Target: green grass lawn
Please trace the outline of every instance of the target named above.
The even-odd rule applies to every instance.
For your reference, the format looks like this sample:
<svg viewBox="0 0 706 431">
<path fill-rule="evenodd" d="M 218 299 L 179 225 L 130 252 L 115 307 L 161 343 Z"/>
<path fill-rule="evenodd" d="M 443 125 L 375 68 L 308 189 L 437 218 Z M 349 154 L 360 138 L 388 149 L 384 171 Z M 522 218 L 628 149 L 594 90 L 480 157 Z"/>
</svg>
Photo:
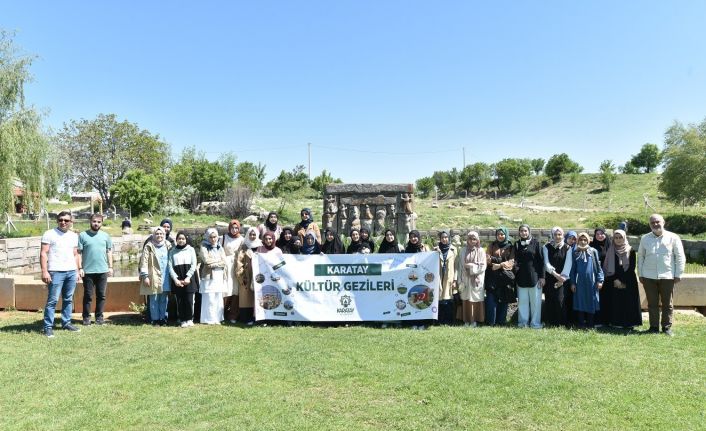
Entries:
<svg viewBox="0 0 706 431">
<path fill-rule="evenodd" d="M 539 331 L 498 328 L 435 327 L 426 332 L 357 326 L 347 328 L 199 326 L 187 329 L 146 327 L 133 317 L 114 316 L 112 326 L 91 326 L 76 334 L 58 330 L 53 340 L 39 334 L 41 316 L 37 313 L 0 313 L 0 426 L 3 430 L 26 429 L 206 430 L 221 429 L 423 430 L 434 429 L 705 429 L 706 421 L 706 319 L 677 314 L 674 337 L 544 329 Z"/>
</svg>

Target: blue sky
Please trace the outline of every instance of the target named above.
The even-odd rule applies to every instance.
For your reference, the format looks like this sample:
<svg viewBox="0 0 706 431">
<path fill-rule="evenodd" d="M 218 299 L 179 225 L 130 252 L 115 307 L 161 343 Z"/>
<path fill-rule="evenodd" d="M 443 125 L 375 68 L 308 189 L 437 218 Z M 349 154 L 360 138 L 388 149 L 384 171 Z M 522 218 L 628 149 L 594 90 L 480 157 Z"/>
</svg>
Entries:
<svg viewBox="0 0 706 431">
<path fill-rule="evenodd" d="M 664 131 L 675 120 L 690 124 L 706 117 L 705 1 L 364 1 L 119 1 L 0 1 L 0 28 L 16 31 L 15 43 L 26 53 L 38 56 L 31 69 L 35 80 L 27 86 L 26 100 L 45 113 L 45 125 L 57 129 L 69 121 L 111 112 L 165 138 L 176 155 L 186 146 L 197 146 L 212 160 L 225 151 L 233 151 L 239 160 L 265 163 L 268 179 L 299 164 L 307 165 L 307 143 L 312 143 L 312 177 L 326 169 L 347 182 L 412 182 L 437 170 L 462 169 L 464 147 L 467 165 L 477 161 L 494 162 L 506 157 L 544 157 L 565 151 L 592 173 L 605 158 L 621 165 L 646 142 L 662 145 Z"/>
</svg>

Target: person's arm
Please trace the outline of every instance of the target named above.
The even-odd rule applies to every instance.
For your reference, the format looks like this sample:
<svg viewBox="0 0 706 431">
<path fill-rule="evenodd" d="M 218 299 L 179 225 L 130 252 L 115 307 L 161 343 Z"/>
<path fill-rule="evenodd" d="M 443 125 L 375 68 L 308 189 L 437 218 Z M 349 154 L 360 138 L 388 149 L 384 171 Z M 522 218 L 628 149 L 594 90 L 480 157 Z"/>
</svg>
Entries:
<svg viewBox="0 0 706 431">
<path fill-rule="evenodd" d="M 546 244 L 542 247 L 544 252 L 542 253 L 544 264 L 544 271 L 551 274 L 555 272 L 555 268 L 551 265 L 549 261 L 548 244 Z"/>
<path fill-rule="evenodd" d="M 50 284 L 52 280 L 51 276 L 48 271 L 48 254 L 50 246 L 48 243 L 42 243 L 40 253 L 40 265 L 42 276 L 42 281 L 46 284 Z"/>
<path fill-rule="evenodd" d="M 644 284 L 643 269 L 644 262 L 646 253 L 646 247 L 644 243 L 645 241 L 645 236 L 643 236 L 640 241 L 637 254 L 637 269 L 640 283 Z"/>
<path fill-rule="evenodd" d="M 174 269 L 174 254 L 176 254 L 171 252 L 169 253 L 168 264 L 168 269 L 170 276 L 174 282 L 177 286 L 180 286 L 180 281 Z"/>
<path fill-rule="evenodd" d="M 114 266 L 112 250 L 112 243 L 111 245 L 107 250 L 107 259 L 109 268 L 108 270 L 108 274 L 109 276 L 113 276 L 114 272 L 113 266 Z"/>
<path fill-rule="evenodd" d="M 191 264 L 189 269 L 186 274 L 185 283 L 186 285 L 190 282 L 193 275 L 196 272 L 197 268 L 197 259 L 196 254 L 194 249 L 190 247 L 189 251 Z"/>
<path fill-rule="evenodd" d="M 149 273 L 148 270 L 150 257 L 148 256 L 150 253 L 150 248 L 147 244 L 143 249 L 143 251 L 139 267 L 139 273 L 140 279 L 142 279 L 144 283 L 147 287 L 151 287 L 151 281 L 149 277 Z"/>
<path fill-rule="evenodd" d="M 681 240 L 675 233 L 673 243 L 673 272 L 674 282 L 677 283 L 679 282 L 685 269 L 686 258 Z"/>
<path fill-rule="evenodd" d="M 76 264 L 76 267 L 79 273 L 79 274 L 83 274 L 83 272 L 81 256 L 78 252 L 78 251 L 77 247 L 74 247 L 73 250 L 74 259 Z"/>
<path fill-rule="evenodd" d="M 544 287 L 545 282 L 544 265 L 543 251 L 543 247 L 537 242 L 537 252 L 538 256 L 535 256 L 534 260 L 535 270 L 539 276 L 538 283 L 540 288 Z"/>
</svg>

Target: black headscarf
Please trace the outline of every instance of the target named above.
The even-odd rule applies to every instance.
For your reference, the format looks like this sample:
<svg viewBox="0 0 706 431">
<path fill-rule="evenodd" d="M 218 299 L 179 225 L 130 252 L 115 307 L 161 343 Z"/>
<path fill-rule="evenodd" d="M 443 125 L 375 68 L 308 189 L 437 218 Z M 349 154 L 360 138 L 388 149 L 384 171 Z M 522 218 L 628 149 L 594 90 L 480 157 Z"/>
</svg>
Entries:
<svg viewBox="0 0 706 431">
<path fill-rule="evenodd" d="M 594 230 L 594 235 L 592 241 L 588 244 L 590 246 L 598 251 L 601 264 L 605 261 L 606 256 L 608 248 L 610 247 L 612 242 L 610 238 L 606 234 L 605 228 L 599 227 Z M 602 241 L 598 241 L 596 238 L 596 233 L 600 231 L 605 235 L 605 239 Z"/>
<path fill-rule="evenodd" d="M 416 245 L 411 243 L 411 241 L 408 241 L 405 248 L 405 253 L 415 253 L 422 252 L 424 249 L 423 243 L 422 245 L 420 234 L 418 230 L 413 230 L 409 232 L 409 236 L 410 238 L 414 236 L 418 238 L 419 238 L 419 240 Z"/>
<path fill-rule="evenodd" d="M 360 239 L 357 241 L 353 241 L 352 238 L 352 232 L 356 232 L 360 233 L 358 229 L 353 229 L 350 231 L 351 241 L 346 251 L 346 254 L 354 254 L 359 252 L 362 247 L 362 243 Z"/>
<path fill-rule="evenodd" d="M 344 254 L 345 252 L 343 245 L 339 236 L 331 229 L 326 229 L 324 233 L 324 242 L 320 250 L 325 254 Z M 333 239 L 331 242 L 327 238 L 329 233 L 333 233 Z"/>
<path fill-rule="evenodd" d="M 399 245 L 397 242 L 395 232 L 390 229 L 386 229 L 383 235 L 383 239 L 378 250 L 378 253 L 400 253 Z M 387 234 L 388 232 L 392 233 L 394 238 L 392 242 L 387 242 Z"/>
<path fill-rule="evenodd" d="M 311 210 L 308 208 L 303 208 L 300 212 L 300 216 L 306 213 L 309 217 L 305 220 L 300 220 L 299 225 L 306 229 L 313 220 L 312 219 Z"/>
<path fill-rule="evenodd" d="M 292 240 L 294 236 L 293 230 L 288 227 L 284 227 L 280 235 L 276 242 L 276 246 L 281 249 L 283 253 L 287 254 L 291 254 L 290 247 L 291 249 Z M 292 235 L 288 242 L 285 238 L 285 233 L 288 232 Z"/>
<path fill-rule="evenodd" d="M 364 227 L 360 229 L 361 240 L 361 244 L 366 247 L 370 250 L 370 254 L 375 252 L 375 244 L 373 240 L 371 239 L 370 234 L 370 230 Z M 367 239 L 363 239 L 363 233 L 367 233 Z"/>
<path fill-rule="evenodd" d="M 276 212 L 273 211 L 269 213 L 264 223 L 267 228 L 271 231 L 276 231 L 278 226 L 277 222 L 273 224 L 269 220 L 272 214 L 273 215 L 278 216 Z"/>
<path fill-rule="evenodd" d="M 449 237 L 449 233 L 445 231 L 441 231 L 439 234 L 439 238 L 438 247 L 442 254 L 443 255 L 445 256 L 450 248 L 451 244 L 450 245 L 450 241 L 446 244 L 441 243 L 441 238 L 443 234 L 445 234 Z"/>
</svg>

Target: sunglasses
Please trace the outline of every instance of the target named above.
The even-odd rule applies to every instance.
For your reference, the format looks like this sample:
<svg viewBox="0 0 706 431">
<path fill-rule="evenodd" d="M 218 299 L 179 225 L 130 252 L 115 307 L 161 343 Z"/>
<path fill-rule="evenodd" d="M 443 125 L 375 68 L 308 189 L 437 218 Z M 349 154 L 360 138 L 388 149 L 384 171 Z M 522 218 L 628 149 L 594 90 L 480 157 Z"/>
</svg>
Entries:
<svg viewBox="0 0 706 431">
<path fill-rule="evenodd" d="M 60 223 L 64 222 L 62 223 L 68 223 L 72 221 L 69 219 L 65 219 L 61 218 L 63 219 L 58 219 L 59 224 Z"/>
</svg>

